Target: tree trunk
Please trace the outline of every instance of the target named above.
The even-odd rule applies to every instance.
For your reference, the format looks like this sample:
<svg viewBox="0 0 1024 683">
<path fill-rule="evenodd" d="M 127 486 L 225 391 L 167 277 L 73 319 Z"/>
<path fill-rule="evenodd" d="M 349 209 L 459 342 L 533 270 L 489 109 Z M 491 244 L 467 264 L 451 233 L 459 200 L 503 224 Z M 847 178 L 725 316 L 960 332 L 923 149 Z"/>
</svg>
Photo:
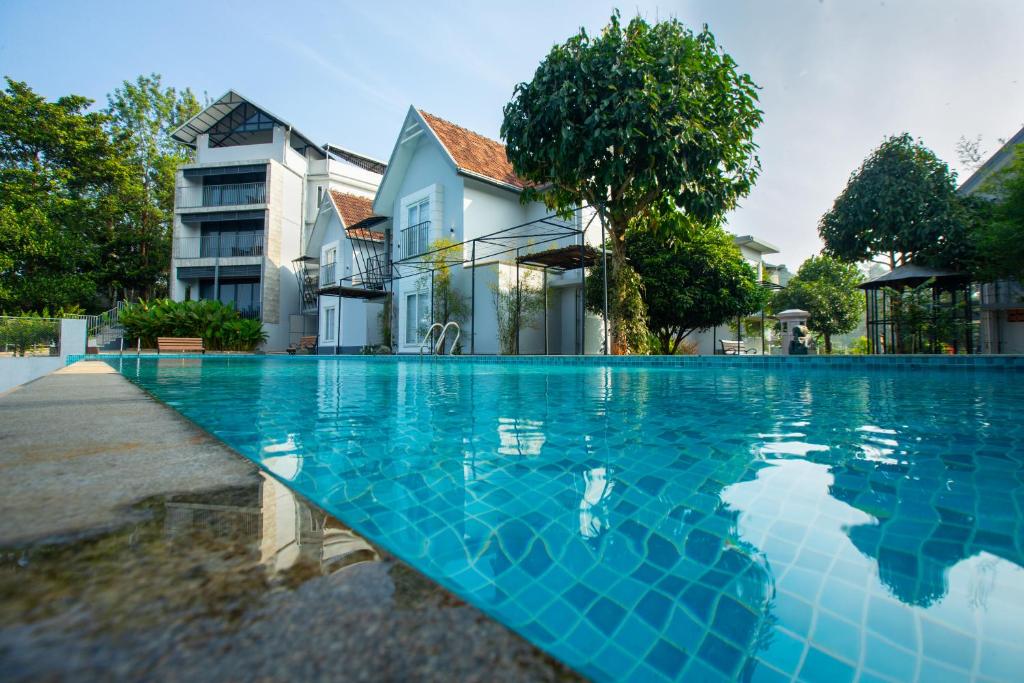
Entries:
<svg viewBox="0 0 1024 683">
<path fill-rule="evenodd" d="M 827 333 L 823 333 L 826 354 L 831 356 L 832 351 L 832 347 L 831 338 L 830 334 L 826 332 Z"/>
<path fill-rule="evenodd" d="M 621 231 L 612 226 L 608 236 L 612 246 L 611 252 L 608 264 L 609 331 L 611 350 L 612 355 L 625 355 L 629 352 L 622 323 L 617 304 L 622 298 L 620 274 L 626 263 L 625 249 Z"/>
</svg>

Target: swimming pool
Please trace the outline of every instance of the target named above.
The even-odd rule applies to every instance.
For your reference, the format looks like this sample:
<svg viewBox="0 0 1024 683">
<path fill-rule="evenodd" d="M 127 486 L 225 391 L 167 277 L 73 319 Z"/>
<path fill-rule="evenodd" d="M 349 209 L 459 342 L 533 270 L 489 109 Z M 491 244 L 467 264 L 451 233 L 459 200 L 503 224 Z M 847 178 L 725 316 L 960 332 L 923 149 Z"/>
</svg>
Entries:
<svg viewBox="0 0 1024 683">
<path fill-rule="evenodd" d="M 1024 375 L 994 372 L 764 369 L 439 362 L 385 358 L 251 358 L 111 360 L 125 375 L 357 530 L 583 673 L 597 680 L 1012 680 L 1024 669 Z"/>
</svg>

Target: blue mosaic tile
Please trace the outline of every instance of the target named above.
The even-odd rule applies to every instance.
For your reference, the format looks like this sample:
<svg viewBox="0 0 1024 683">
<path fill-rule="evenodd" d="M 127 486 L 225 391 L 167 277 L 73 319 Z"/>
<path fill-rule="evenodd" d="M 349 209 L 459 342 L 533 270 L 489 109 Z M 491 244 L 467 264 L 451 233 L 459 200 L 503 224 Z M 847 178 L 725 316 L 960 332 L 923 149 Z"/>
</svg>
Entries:
<svg viewBox="0 0 1024 683">
<path fill-rule="evenodd" d="M 584 674 L 598 681 L 725 680 L 1005 680 L 1024 669 L 1024 652 L 1013 634 L 1024 633 L 1024 432 L 1020 418 L 1024 387 L 1012 374 L 1024 369 L 1020 358 L 594 358 L 209 357 L 194 361 L 188 357 L 130 358 L 112 362 L 123 374 L 370 539 Z"/>
</svg>

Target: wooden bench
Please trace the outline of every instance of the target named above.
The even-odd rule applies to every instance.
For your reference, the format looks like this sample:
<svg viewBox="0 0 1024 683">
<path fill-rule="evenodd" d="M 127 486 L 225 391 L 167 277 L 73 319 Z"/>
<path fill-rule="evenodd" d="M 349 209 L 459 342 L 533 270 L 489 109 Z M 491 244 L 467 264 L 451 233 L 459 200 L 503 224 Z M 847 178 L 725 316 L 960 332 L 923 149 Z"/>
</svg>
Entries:
<svg viewBox="0 0 1024 683">
<path fill-rule="evenodd" d="M 757 350 L 753 348 L 748 348 L 744 350 L 742 346 L 742 342 L 737 340 L 725 340 L 723 339 L 718 341 L 720 341 L 722 352 L 725 355 L 757 354 Z"/>
<path fill-rule="evenodd" d="M 184 352 L 198 352 L 205 353 L 205 349 L 201 338 L 186 338 L 164 337 L 158 337 L 157 342 L 157 346 L 158 354 L 165 351 L 181 353 Z"/>
<path fill-rule="evenodd" d="M 302 336 L 297 347 L 292 347 L 287 350 L 289 354 L 303 353 L 307 352 L 311 353 L 315 353 L 317 349 L 317 338 L 316 334 L 311 336 Z"/>
</svg>

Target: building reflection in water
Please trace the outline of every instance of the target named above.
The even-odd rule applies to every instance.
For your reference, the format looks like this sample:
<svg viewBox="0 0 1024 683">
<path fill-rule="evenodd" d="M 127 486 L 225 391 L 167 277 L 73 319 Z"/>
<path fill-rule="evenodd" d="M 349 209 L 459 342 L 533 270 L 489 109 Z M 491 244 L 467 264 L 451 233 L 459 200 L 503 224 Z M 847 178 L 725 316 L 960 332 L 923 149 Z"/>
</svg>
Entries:
<svg viewBox="0 0 1024 683">
<path fill-rule="evenodd" d="M 300 562 L 310 563 L 326 574 L 359 562 L 376 560 L 380 557 L 374 547 L 332 517 L 302 501 L 286 487 L 269 475 L 261 474 L 259 486 L 236 492 L 231 503 L 193 502 L 169 500 L 165 503 L 165 531 L 168 537 L 186 539 L 199 531 L 206 533 L 225 535 L 258 552 L 260 562 L 272 572 L 285 571 Z"/>
</svg>

